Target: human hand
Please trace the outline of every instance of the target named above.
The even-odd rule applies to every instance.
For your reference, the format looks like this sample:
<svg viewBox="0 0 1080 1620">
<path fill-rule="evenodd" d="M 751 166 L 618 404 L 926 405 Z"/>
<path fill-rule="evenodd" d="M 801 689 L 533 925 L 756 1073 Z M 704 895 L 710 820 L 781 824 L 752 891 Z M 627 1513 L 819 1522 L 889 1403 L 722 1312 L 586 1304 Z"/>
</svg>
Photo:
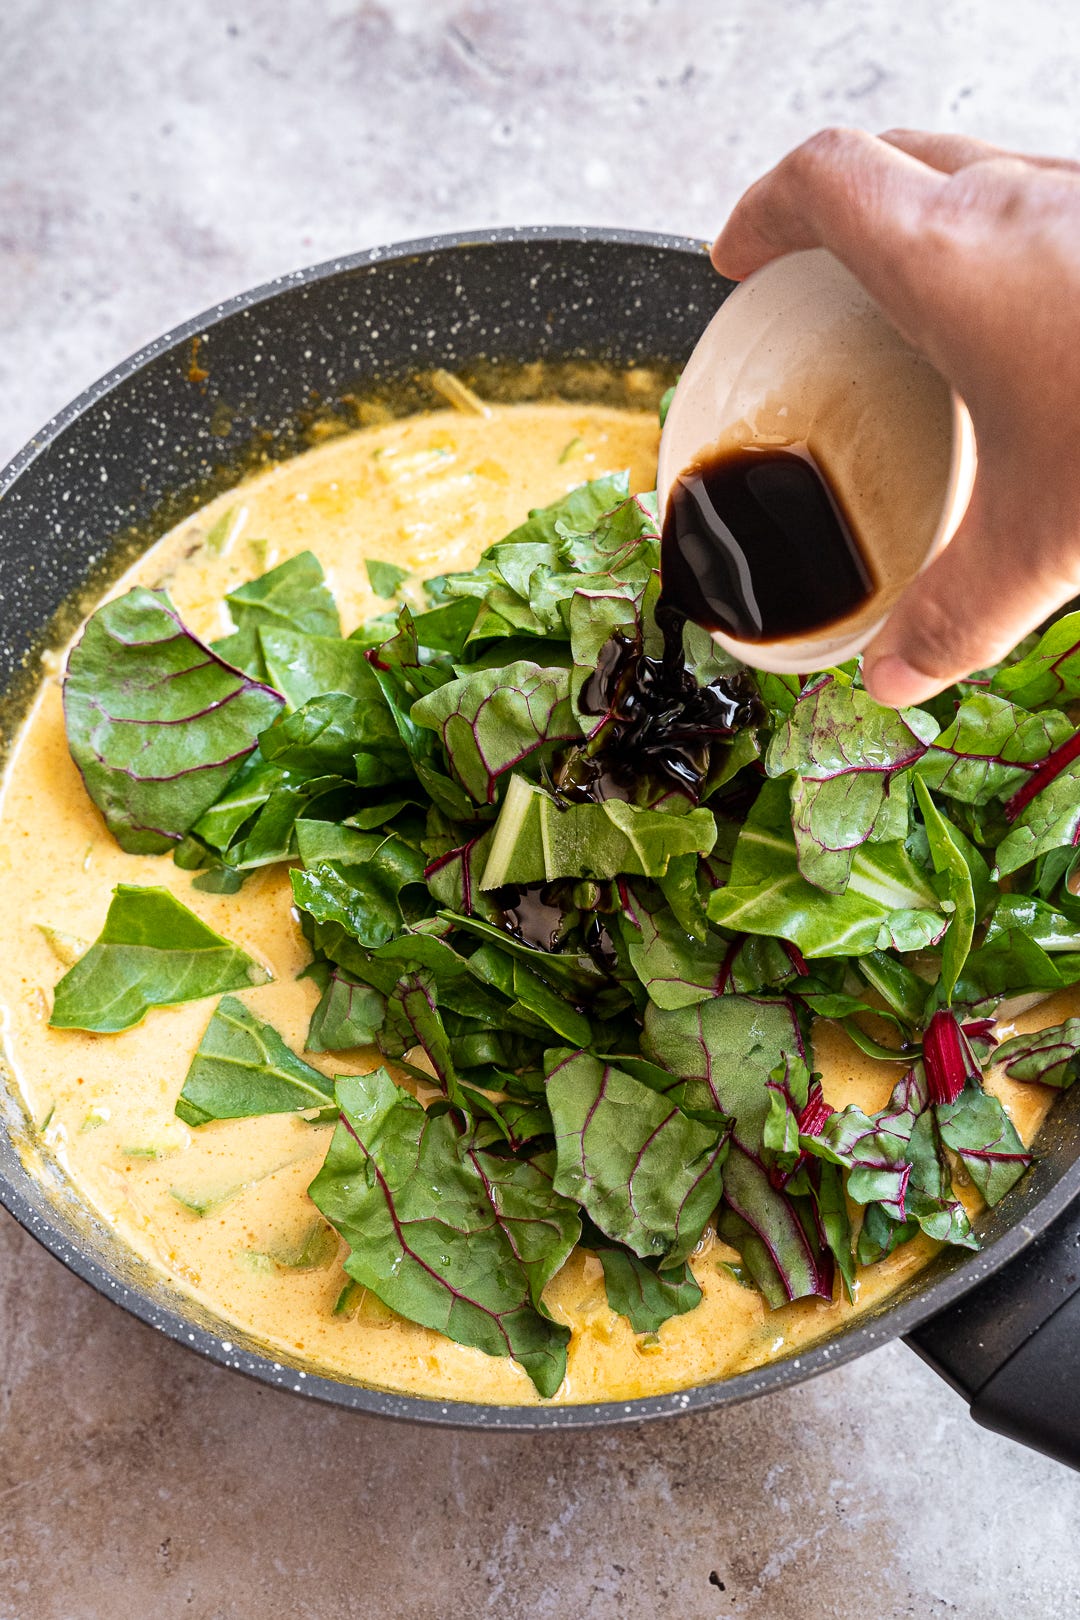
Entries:
<svg viewBox="0 0 1080 1620">
<path fill-rule="evenodd" d="M 739 279 L 786 252 L 824 245 L 853 272 L 905 336 L 928 357 L 964 398 L 975 428 L 979 466 L 968 512 L 949 546 L 903 593 L 864 656 L 864 681 L 875 699 L 898 707 L 922 701 L 964 675 L 1001 660 L 1024 635 L 1080 591 L 1080 163 L 1057 159 L 1021 157 L 962 136 L 893 131 L 879 138 L 858 130 L 830 129 L 810 138 L 744 194 L 714 244 L 711 260 L 721 273 Z"/>
</svg>

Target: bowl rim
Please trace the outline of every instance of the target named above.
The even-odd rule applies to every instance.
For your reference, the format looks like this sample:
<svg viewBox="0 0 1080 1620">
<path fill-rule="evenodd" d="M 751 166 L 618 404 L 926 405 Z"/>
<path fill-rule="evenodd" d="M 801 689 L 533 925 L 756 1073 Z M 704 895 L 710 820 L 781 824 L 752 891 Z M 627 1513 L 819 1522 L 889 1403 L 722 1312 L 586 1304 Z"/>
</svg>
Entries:
<svg viewBox="0 0 1080 1620">
<path fill-rule="evenodd" d="M 574 1404 L 504 1405 L 455 1401 L 398 1393 L 323 1375 L 275 1360 L 272 1352 L 246 1348 L 247 1331 L 222 1322 L 217 1334 L 112 1272 L 84 1235 L 63 1232 L 48 1197 L 35 1204 L 0 1165 L 0 1203 L 28 1233 L 73 1273 L 137 1319 L 212 1362 L 273 1386 L 372 1416 L 447 1427 L 526 1432 L 562 1428 L 596 1428 L 635 1423 L 730 1405 L 806 1380 L 908 1332 L 955 1301 L 1018 1254 L 1080 1194 L 1080 1156 L 985 1249 L 968 1254 L 905 1301 L 877 1308 L 838 1332 L 793 1354 L 717 1381 L 657 1395 Z M 67 428 L 162 353 L 175 349 L 240 312 L 273 300 L 287 292 L 371 267 L 485 247 L 563 245 L 637 247 L 702 259 L 710 244 L 695 237 L 617 228 L 551 224 L 486 228 L 425 236 L 361 250 L 280 275 L 213 305 L 148 342 L 83 390 L 40 428 L 0 473 L 0 498 Z M 27 1185 L 40 1185 L 11 1144 L 1 1141 Z M 157 1269 L 135 1256 L 151 1275 Z"/>
</svg>

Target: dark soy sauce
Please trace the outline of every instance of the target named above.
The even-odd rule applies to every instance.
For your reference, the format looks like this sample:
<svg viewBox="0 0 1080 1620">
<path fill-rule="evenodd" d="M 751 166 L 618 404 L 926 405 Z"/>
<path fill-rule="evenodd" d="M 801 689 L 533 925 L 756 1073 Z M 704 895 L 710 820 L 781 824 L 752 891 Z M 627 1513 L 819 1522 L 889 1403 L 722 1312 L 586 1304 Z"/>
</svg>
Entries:
<svg viewBox="0 0 1080 1620">
<path fill-rule="evenodd" d="M 711 630 L 720 630 L 745 643 L 789 639 L 824 628 L 861 608 L 877 585 L 840 504 L 806 446 L 738 448 L 703 459 L 683 471 L 671 490 L 663 529 L 661 563 L 662 605 Z"/>
</svg>

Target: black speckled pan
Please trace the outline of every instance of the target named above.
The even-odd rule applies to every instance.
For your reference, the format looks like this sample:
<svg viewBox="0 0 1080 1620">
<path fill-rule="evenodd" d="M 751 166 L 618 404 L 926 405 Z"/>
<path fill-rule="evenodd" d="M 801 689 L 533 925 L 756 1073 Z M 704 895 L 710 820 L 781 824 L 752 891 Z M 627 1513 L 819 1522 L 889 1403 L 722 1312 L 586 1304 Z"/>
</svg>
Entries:
<svg viewBox="0 0 1080 1620">
<path fill-rule="evenodd" d="M 467 373 L 540 362 L 594 361 L 614 367 L 679 367 L 729 286 L 714 276 L 701 243 L 626 232 L 542 227 L 436 238 L 371 251 L 296 274 L 233 299 L 150 345 L 85 393 L 40 432 L 0 477 L 0 681 L 4 682 L 8 738 L 33 685 L 38 653 L 139 547 L 150 543 L 208 494 L 239 480 L 257 452 L 281 455 L 302 446 L 313 421 L 374 393 L 407 401 L 413 375 L 438 365 Z M 0 1085 L 0 1199 L 20 1223 L 77 1274 L 141 1319 L 220 1364 L 328 1402 L 377 1415 L 468 1427 L 531 1429 L 630 1422 L 732 1403 L 799 1381 L 903 1333 L 969 1397 L 977 1418 L 1080 1466 L 1080 1086 L 1061 1098 L 1041 1136 L 1039 1158 L 1021 1184 L 979 1222 L 982 1251 L 946 1253 L 885 1304 L 826 1342 L 727 1381 L 636 1401 L 578 1406 L 497 1407 L 427 1401 L 323 1377 L 265 1354 L 258 1344 L 179 1294 L 87 1211 L 55 1165 L 44 1159 L 14 1097 Z"/>
</svg>

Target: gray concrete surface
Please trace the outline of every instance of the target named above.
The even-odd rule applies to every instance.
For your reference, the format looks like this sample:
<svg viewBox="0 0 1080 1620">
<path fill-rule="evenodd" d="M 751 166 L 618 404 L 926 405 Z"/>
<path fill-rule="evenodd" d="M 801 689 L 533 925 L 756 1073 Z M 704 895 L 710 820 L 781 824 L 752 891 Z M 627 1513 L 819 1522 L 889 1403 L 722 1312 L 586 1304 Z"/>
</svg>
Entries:
<svg viewBox="0 0 1080 1620">
<path fill-rule="evenodd" d="M 5 0 L 0 11 L 0 460 L 96 375 L 155 333 L 242 286 L 345 250 L 433 230 L 525 221 L 583 221 L 711 233 L 740 188 L 786 147 L 824 121 L 957 127 L 1023 147 L 1080 155 L 1080 37 L 1071 0 L 909 0 L 621 0 L 381 0 Z M 0 1620 L 473 1619 L 614 1620 L 618 1617 L 880 1620 L 957 1614 L 967 1620 L 1065 1620 L 1080 1613 L 1080 1480 L 974 1427 L 957 1400 L 914 1357 L 895 1345 L 811 1385 L 726 1414 L 620 1433 L 537 1438 L 420 1432 L 318 1410 L 204 1365 L 100 1301 L 0 1216 Z"/>
</svg>

